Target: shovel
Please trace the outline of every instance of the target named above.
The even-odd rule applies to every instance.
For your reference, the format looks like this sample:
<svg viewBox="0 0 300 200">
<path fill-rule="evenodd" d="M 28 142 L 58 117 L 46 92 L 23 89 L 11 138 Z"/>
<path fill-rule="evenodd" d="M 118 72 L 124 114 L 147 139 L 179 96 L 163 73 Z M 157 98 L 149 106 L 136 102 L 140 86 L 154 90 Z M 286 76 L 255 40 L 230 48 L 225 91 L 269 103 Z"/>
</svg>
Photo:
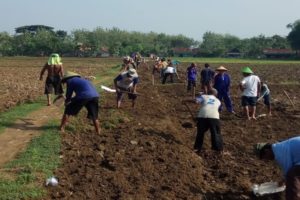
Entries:
<svg viewBox="0 0 300 200">
<path fill-rule="evenodd" d="M 106 86 L 102 85 L 101 84 L 101 89 L 102 89 L 108 92 L 115 93 L 116 93 L 116 89 L 112 89 Z M 135 93 L 121 90 L 123 91 L 122 92 L 129 94 L 141 95 L 139 93 Z"/>
</svg>

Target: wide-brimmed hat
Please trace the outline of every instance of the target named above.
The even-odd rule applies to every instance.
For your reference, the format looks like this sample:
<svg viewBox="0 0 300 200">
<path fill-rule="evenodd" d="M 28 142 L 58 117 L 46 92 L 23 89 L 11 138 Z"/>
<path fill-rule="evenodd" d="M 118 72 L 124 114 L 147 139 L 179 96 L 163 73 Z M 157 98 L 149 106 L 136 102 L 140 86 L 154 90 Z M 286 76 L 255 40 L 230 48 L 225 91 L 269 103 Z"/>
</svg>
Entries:
<svg viewBox="0 0 300 200">
<path fill-rule="evenodd" d="M 123 57 L 123 60 L 128 61 L 130 61 L 130 56 L 127 56 Z"/>
<path fill-rule="evenodd" d="M 53 53 L 49 56 L 48 63 L 47 61 L 48 65 L 61 65 L 62 64 L 61 60 L 61 56 L 60 58 L 59 54 L 55 53 Z"/>
<path fill-rule="evenodd" d="M 137 75 L 137 73 L 135 69 L 134 68 L 130 68 L 127 72 L 129 76 L 134 77 L 138 76 Z"/>
<path fill-rule="evenodd" d="M 245 67 L 242 69 L 242 73 L 250 74 L 254 73 L 253 72 L 250 67 Z"/>
<path fill-rule="evenodd" d="M 62 81 L 63 82 L 70 78 L 77 77 L 82 77 L 80 75 L 74 72 L 68 71 L 67 71 L 62 78 L 61 82 Z"/>
<path fill-rule="evenodd" d="M 217 68 L 216 71 L 228 71 L 228 69 L 227 69 L 223 66 L 221 66 Z"/>
</svg>

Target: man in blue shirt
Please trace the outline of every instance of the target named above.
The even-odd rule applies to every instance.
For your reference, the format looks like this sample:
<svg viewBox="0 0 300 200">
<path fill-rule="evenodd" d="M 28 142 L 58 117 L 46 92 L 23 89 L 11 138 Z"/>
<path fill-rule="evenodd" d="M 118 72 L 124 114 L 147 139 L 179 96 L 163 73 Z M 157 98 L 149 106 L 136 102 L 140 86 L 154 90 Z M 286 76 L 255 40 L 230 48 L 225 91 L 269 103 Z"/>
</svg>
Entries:
<svg viewBox="0 0 300 200">
<path fill-rule="evenodd" d="M 100 129 L 98 117 L 99 107 L 98 103 L 99 101 L 99 94 L 96 89 L 91 82 L 85 79 L 81 78 L 79 74 L 72 72 L 67 72 L 62 79 L 62 83 L 66 83 L 67 90 L 66 93 L 65 107 L 64 114 L 61 121 L 60 129 L 63 133 L 70 115 L 71 116 L 77 115 L 84 105 L 88 111 L 87 118 L 92 120 L 97 134 L 100 134 Z M 71 96 L 75 93 L 74 97 Z"/>
<path fill-rule="evenodd" d="M 286 200 L 300 200 L 300 136 L 294 137 L 284 141 L 272 144 L 267 143 L 267 144 L 262 145 L 258 148 L 259 152 L 259 155 L 261 159 L 271 160 L 275 159 L 281 168 L 284 173 L 286 186 Z"/>
<path fill-rule="evenodd" d="M 231 99 L 229 93 L 231 81 L 230 77 L 226 72 L 228 71 L 225 67 L 221 66 L 215 70 L 218 72 L 214 79 L 214 87 L 218 92 L 217 98 L 221 101 L 224 99 L 224 102 L 228 112 L 233 113 L 234 113 Z M 220 107 L 219 111 L 221 111 L 223 109 Z"/>
</svg>

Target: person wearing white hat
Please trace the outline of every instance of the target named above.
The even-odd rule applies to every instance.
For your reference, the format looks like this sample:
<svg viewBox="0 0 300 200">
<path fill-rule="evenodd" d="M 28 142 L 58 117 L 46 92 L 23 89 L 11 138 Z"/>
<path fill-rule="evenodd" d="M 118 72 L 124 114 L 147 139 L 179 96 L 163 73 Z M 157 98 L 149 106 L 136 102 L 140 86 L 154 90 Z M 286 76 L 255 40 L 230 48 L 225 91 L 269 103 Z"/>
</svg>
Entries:
<svg viewBox="0 0 300 200">
<path fill-rule="evenodd" d="M 136 67 L 134 63 L 134 61 L 130 56 L 127 56 L 123 57 L 123 62 L 122 66 L 121 71 L 126 71 L 130 69 L 130 68 L 134 68 L 135 69 Z"/>
<path fill-rule="evenodd" d="M 99 108 L 99 98 L 100 96 L 96 89 L 91 82 L 83 78 L 79 74 L 72 72 L 67 72 L 62 79 L 62 83 L 66 83 L 67 88 L 66 95 L 65 105 L 66 105 L 63 116 L 61 122 L 60 129 L 63 133 L 65 131 L 65 127 L 68 121 L 70 116 L 74 116 L 78 114 L 82 107 L 86 107 L 87 111 L 88 111 L 87 118 L 92 120 L 97 134 L 100 134 L 100 127 L 98 118 Z M 75 93 L 75 96 L 72 94 Z"/>
<path fill-rule="evenodd" d="M 44 65 L 40 73 L 40 80 L 43 80 L 43 76 L 46 71 L 47 71 L 47 78 L 46 78 L 44 94 L 46 94 L 47 98 L 47 104 L 49 107 L 52 103 L 51 102 L 51 94 L 53 94 L 53 89 L 55 95 L 58 95 L 57 99 L 58 98 L 62 97 L 63 91 L 63 89 L 61 83 L 61 78 L 64 76 L 63 67 L 59 54 L 55 53 L 52 53 L 49 58 L 47 63 Z"/>
<path fill-rule="evenodd" d="M 214 78 L 214 86 L 213 86 L 218 92 L 217 98 L 222 102 L 223 99 L 224 101 L 224 102 L 228 112 L 233 113 L 234 113 L 232 103 L 229 92 L 230 92 L 231 79 L 228 73 L 227 72 L 228 70 L 223 66 L 221 66 L 216 69 L 217 73 Z M 220 111 L 222 110 L 222 106 L 220 106 Z"/>
<path fill-rule="evenodd" d="M 131 68 L 124 72 L 123 72 L 117 76 L 114 80 L 114 85 L 116 89 L 117 97 L 117 108 L 120 108 L 124 93 L 128 93 L 128 98 L 132 100 L 132 108 L 134 108 L 136 99 L 137 97 L 136 90 L 139 79 L 138 75 L 135 69 Z"/>
</svg>

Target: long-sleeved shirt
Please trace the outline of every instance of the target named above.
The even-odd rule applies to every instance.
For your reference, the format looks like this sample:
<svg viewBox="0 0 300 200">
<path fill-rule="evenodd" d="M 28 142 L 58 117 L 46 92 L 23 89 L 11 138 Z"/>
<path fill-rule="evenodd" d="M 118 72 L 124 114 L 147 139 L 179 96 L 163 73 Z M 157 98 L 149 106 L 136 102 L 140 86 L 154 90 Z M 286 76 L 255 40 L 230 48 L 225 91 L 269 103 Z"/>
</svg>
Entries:
<svg viewBox="0 0 300 200">
<path fill-rule="evenodd" d="M 283 171 L 285 176 L 286 176 L 288 172 L 292 167 L 296 165 L 300 165 L 300 136 L 296 137 L 294 137 L 284 141 L 278 143 L 274 143 L 272 146 L 273 154 L 274 152 L 275 159 Z"/>
<path fill-rule="evenodd" d="M 216 75 L 214 79 L 214 87 L 218 92 L 219 93 L 225 93 L 229 92 L 229 90 L 231 82 L 230 77 L 227 73 L 223 73 L 223 74 L 220 73 Z"/>
<path fill-rule="evenodd" d="M 187 79 L 192 81 L 196 81 L 197 77 L 197 71 L 196 67 L 190 67 L 192 66 L 188 67 L 186 72 L 187 74 Z"/>
<path fill-rule="evenodd" d="M 85 79 L 78 77 L 74 77 L 69 79 L 66 81 L 67 86 L 66 97 L 66 102 L 70 101 L 72 97 L 73 91 L 75 94 L 74 100 L 75 99 L 86 99 L 90 98 L 99 97 L 100 96 L 96 89 L 91 82 Z"/>
<path fill-rule="evenodd" d="M 270 91 L 267 85 L 268 84 L 263 83 L 261 87 L 261 97 L 266 96 L 264 95 L 269 95 L 270 93 Z"/>
</svg>

